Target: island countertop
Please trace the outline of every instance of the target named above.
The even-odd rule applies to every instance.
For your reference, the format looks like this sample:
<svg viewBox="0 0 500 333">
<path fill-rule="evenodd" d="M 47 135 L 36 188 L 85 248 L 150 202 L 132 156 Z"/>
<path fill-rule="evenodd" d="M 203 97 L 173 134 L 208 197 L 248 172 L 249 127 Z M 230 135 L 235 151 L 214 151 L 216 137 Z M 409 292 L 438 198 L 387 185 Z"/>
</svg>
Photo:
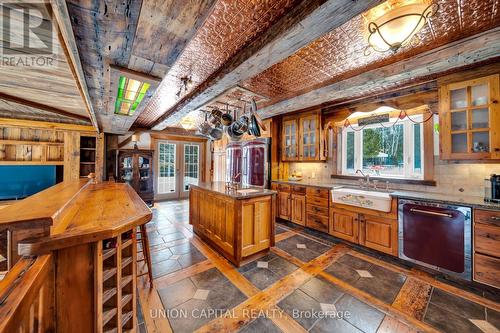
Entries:
<svg viewBox="0 0 500 333">
<path fill-rule="evenodd" d="M 198 185 L 192 184 L 189 186 L 196 188 L 202 189 L 227 196 L 233 199 L 241 200 L 245 199 L 277 194 L 277 192 L 273 190 L 265 189 L 257 187 L 242 187 L 236 191 L 232 190 L 227 190 L 224 182 L 200 182 Z"/>
</svg>

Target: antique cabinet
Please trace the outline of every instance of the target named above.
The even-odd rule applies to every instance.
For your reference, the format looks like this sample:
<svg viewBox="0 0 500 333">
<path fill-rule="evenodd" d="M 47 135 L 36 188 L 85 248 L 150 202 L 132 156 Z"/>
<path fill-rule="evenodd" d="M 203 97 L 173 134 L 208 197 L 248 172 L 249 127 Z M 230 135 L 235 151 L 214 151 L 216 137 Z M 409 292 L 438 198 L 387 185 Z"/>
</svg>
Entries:
<svg viewBox="0 0 500 333">
<path fill-rule="evenodd" d="M 134 189 L 145 202 L 152 204 L 154 198 L 153 179 L 153 150 L 137 149 L 125 149 L 121 150 L 116 150 L 115 154 L 115 179 L 119 182 L 125 182 L 131 185 Z"/>
<path fill-rule="evenodd" d="M 500 159 L 500 109 L 499 74 L 461 82 L 447 84 L 440 86 L 440 109 L 439 113 L 440 123 L 440 155 L 442 159 L 463 160 Z"/>
<path fill-rule="evenodd" d="M 281 155 L 283 161 L 319 161 L 325 159 L 321 127 L 321 114 L 320 110 L 312 111 L 284 117 L 282 124 L 282 151 Z"/>
</svg>

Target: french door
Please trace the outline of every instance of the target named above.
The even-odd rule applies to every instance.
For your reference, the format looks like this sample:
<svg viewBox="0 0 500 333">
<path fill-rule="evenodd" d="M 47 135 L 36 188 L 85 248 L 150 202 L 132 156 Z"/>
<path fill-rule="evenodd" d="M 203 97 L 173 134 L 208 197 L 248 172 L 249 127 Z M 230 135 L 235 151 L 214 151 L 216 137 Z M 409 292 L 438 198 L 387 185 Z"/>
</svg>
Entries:
<svg viewBox="0 0 500 333">
<path fill-rule="evenodd" d="M 157 149 L 158 153 L 158 165 L 157 180 L 156 184 L 157 188 L 157 199 L 179 199 L 188 197 L 189 189 L 189 184 L 198 184 L 201 178 L 201 144 L 197 143 L 172 141 L 159 141 Z"/>
</svg>

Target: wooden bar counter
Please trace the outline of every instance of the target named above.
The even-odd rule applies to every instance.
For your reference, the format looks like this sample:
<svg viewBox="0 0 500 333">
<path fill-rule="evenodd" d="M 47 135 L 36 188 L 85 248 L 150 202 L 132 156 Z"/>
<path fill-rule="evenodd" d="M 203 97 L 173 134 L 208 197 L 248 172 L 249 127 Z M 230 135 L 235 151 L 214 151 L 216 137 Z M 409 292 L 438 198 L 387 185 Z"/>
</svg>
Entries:
<svg viewBox="0 0 500 333">
<path fill-rule="evenodd" d="M 235 265 L 239 267 L 244 259 L 254 254 L 265 251 L 274 246 L 275 210 L 275 191 L 256 188 L 244 188 L 238 191 L 227 191 L 223 182 L 208 182 L 190 186 L 190 223 L 193 227 L 194 232 L 218 252 L 229 260 Z"/>
<path fill-rule="evenodd" d="M 137 331 L 136 296 L 136 259 L 137 255 L 136 228 L 152 219 L 152 212 L 129 185 L 120 183 L 107 183 L 93 184 L 89 179 L 76 182 L 59 184 L 3 209 L 0 218 L 0 230 L 9 230 L 9 263 L 11 269 L 7 275 L 5 285 L 0 285 L 0 294 L 4 293 L 5 302 L 0 310 L 0 318 L 5 321 L 0 326 L 0 332 L 18 331 L 23 322 L 36 322 L 39 327 L 43 323 L 44 331 L 73 332 L 114 332 Z M 46 307 L 47 313 L 41 318 L 36 308 Z M 20 297 L 14 296 L 27 287 L 31 288 Z M 38 295 L 30 301 L 29 295 Z M 34 313 L 35 318 L 28 318 Z"/>
</svg>

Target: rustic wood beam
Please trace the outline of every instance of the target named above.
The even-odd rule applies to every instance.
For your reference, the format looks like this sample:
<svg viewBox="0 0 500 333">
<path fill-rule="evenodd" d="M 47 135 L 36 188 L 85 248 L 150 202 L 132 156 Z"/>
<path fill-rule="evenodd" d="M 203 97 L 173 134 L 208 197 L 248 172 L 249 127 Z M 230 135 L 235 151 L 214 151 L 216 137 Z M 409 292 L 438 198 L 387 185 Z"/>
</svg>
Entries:
<svg viewBox="0 0 500 333">
<path fill-rule="evenodd" d="M 120 149 L 124 147 L 132 141 L 132 139 L 133 135 L 137 133 L 138 132 L 135 132 L 132 134 L 123 141 L 118 144 L 118 149 Z"/>
<path fill-rule="evenodd" d="M 56 108 L 52 106 L 47 105 L 36 102 L 23 99 L 19 97 L 10 95 L 0 92 L 0 99 L 7 101 L 13 102 L 18 104 L 30 107 L 49 112 L 61 115 L 69 118 L 87 121 L 89 121 L 88 117 L 77 114 L 74 114 L 67 111 Z"/>
<path fill-rule="evenodd" d="M 321 106 L 323 114 L 328 114 L 344 108 L 350 109 L 354 109 L 358 108 L 360 104 L 364 105 L 369 104 L 381 104 L 388 101 L 399 99 L 403 97 L 419 95 L 420 97 L 422 93 L 433 92 L 437 92 L 438 88 L 437 80 L 432 80 L 427 82 L 398 89 L 387 91 L 383 93 L 374 95 L 370 94 L 362 97 L 358 97 L 349 100 L 336 103 L 326 103 Z"/>
<path fill-rule="evenodd" d="M 372 70 L 351 78 L 335 83 L 264 108 L 258 112 L 265 118 L 300 110 L 332 100 L 333 95 L 337 99 L 348 99 L 381 87 L 395 85 L 399 83 L 424 77 L 437 76 L 442 73 L 476 63 L 497 58 L 500 53 L 500 28 L 496 28 L 443 46 L 393 64 Z"/>
<path fill-rule="evenodd" d="M 76 42 L 73 33 L 71 22 L 65 0 L 50 0 L 53 16 L 59 29 L 58 37 L 67 60 L 69 66 L 75 80 L 76 85 L 85 104 L 87 112 L 93 125 L 98 133 L 100 131 L 99 126 L 88 90 L 85 77 L 81 63 Z"/>
<path fill-rule="evenodd" d="M 291 55 L 304 46 L 332 30 L 340 26 L 354 17 L 379 4 L 383 0 L 366 0 L 362 1 L 342 0 L 305 0 L 282 17 L 279 21 L 266 31 L 258 36 L 193 91 L 184 98 L 175 106 L 166 112 L 156 120 L 153 129 L 158 130 L 177 124 L 187 113 L 200 107 L 241 82 L 258 74 Z"/>
</svg>

